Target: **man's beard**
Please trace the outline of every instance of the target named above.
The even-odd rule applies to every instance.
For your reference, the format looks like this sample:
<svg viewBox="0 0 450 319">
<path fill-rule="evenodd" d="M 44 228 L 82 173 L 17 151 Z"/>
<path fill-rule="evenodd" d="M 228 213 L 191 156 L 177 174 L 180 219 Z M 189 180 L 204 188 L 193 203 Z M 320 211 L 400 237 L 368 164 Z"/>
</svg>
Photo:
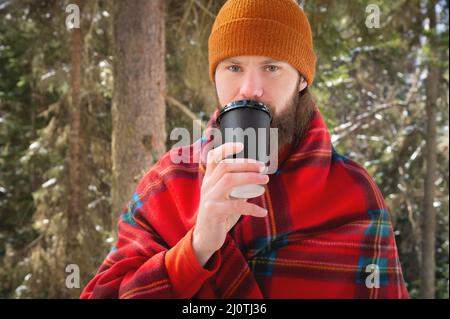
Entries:
<svg viewBox="0 0 450 319">
<path fill-rule="evenodd" d="M 273 115 L 273 119 L 271 125 L 272 128 L 278 128 L 278 144 L 279 150 L 287 144 L 290 144 L 291 149 L 296 148 L 307 132 L 315 109 L 311 94 L 307 88 L 300 92 L 295 92 L 290 98 L 281 112 L 277 114 L 272 113 Z"/>
</svg>

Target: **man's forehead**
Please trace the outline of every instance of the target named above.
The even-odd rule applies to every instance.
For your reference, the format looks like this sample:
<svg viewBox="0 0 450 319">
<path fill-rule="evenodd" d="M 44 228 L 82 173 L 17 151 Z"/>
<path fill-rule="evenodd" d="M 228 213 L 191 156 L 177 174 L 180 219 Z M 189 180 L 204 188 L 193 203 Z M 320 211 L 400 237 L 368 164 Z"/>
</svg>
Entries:
<svg viewBox="0 0 450 319">
<path fill-rule="evenodd" d="M 223 60 L 222 62 L 228 63 L 241 64 L 255 61 L 260 64 L 281 63 L 288 63 L 286 62 L 269 57 L 259 56 L 236 56 L 234 57 L 230 57 Z"/>
</svg>

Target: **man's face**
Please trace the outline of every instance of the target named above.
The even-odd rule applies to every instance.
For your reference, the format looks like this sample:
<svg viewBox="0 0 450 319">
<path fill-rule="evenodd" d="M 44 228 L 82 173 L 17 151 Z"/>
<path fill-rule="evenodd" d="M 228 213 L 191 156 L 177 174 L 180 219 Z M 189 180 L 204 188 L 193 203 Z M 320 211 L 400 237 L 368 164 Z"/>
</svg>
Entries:
<svg viewBox="0 0 450 319">
<path fill-rule="evenodd" d="M 217 93 L 220 105 L 222 107 L 233 101 L 245 99 L 251 99 L 265 103 L 271 110 L 273 117 L 272 127 L 278 128 L 280 147 L 291 141 L 297 131 L 305 129 L 297 126 L 302 125 L 307 125 L 303 121 L 295 118 L 300 114 L 296 113 L 299 100 L 299 92 L 306 88 L 307 83 L 295 68 L 288 63 L 261 56 L 238 56 L 221 61 L 216 68 L 215 79 Z"/>
</svg>

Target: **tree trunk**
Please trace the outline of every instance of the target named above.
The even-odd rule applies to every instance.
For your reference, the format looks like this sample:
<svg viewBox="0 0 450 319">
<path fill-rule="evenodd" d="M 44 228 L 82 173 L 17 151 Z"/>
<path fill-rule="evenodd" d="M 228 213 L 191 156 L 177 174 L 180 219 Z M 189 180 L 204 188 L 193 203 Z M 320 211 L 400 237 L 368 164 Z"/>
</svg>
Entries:
<svg viewBox="0 0 450 319">
<path fill-rule="evenodd" d="M 70 124 L 69 151 L 69 183 L 67 221 L 67 243 L 66 248 L 67 260 L 67 264 L 73 263 L 78 264 L 76 257 L 76 252 L 79 247 L 77 240 L 77 236 L 79 229 L 79 218 L 83 213 L 82 188 L 81 184 L 82 168 L 82 154 L 81 150 L 82 146 L 81 121 L 81 71 L 83 44 L 82 32 L 80 28 L 71 29 L 71 101 Z M 77 0 L 72 3 L 81 8 L 81 0 Z"/>
<path fill-rule="evenodd" d="M 436 106 L 438 94 L 439 69 L 435 51 L 436 45 L 436 0 L 433 0 L 428 2 L 428 17 L 430 21 L 430 32 L 429 43 L 431 50 L 430 59 L 428 63 L 428 76 L 426 82 L 426 111 L 427 115 L 426 148 L 426 169 L 424 187 L 424 206 L 422 224 L 422 254 L 421 277 L 421 289 L 420 294 L 422 298 L 435 298 L 435 267 L 436 269 L 435 257 L 436 219 L 434 206 L 435 182 L 435 173 L 437 168 L 436 151 Z"/>
<path fill-rule="evenodd" d="M 114 45 L 114 89 L 112 115 L 113 121 L 112 146 L 112 204 L 114 224 L 119 213 L 130 200 L 137 183 L 142 176 L 165 151 L 166 134 L 165 129 L 165 65 L 164 61 L 165 53 L 165 0 L 137 0 L 129 1 L 115 0 L 113 9 Z"/>
</svg>

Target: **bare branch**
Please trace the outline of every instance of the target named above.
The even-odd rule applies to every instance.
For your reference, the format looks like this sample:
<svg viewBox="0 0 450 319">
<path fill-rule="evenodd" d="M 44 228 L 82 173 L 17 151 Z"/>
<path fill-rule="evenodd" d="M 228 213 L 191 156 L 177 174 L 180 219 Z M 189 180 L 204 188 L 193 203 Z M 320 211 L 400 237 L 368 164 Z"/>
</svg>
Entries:
<svg viewBox="0 0 450 319">
<path fill-rule="evenodd" d="M 215 19 L 216 17 L 216 15 L 214 14 L 201 4 L 198 0 L 194 0 L 194 3 L 208 15 L 212 18 Z"/>
<path fill-rule="evenodd" d="M 176 107 L 180 110 L 186 115 L 194 121 L 197 120 L 201 121 L 201 125 L 202 129 L 206 129 L 206 124 L 193 113 L 187 106 L 180 102 L 176 99 L 170 96 L 166 96 L 166 101 L 170 103 L 172 105 Z"/>
</svg>

